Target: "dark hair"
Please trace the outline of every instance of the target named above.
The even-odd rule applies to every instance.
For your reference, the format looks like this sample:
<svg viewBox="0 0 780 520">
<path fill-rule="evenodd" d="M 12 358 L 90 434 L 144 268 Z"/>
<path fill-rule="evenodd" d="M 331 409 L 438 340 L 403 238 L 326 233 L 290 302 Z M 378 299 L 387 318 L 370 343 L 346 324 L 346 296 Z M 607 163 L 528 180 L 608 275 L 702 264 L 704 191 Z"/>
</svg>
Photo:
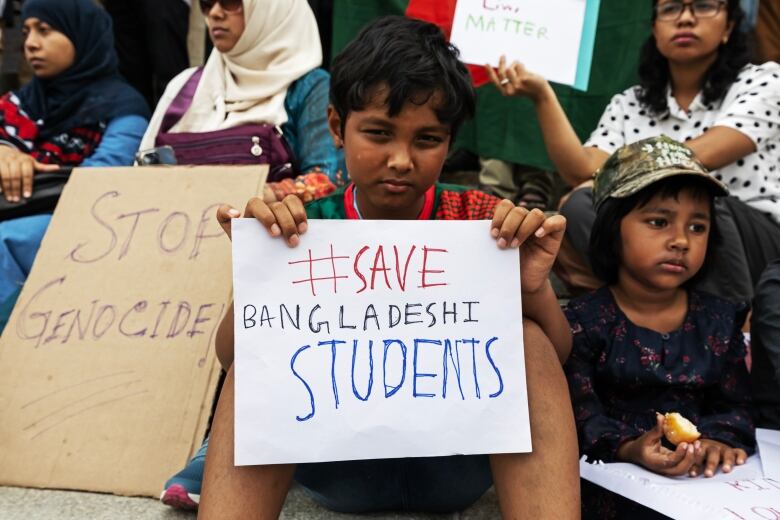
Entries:
<svg viewBox="0 0 780 520">
<path fill-rule="evenodd" d="M 735 25 L 727 43 L 720 46 L 716 60 L 706 73 L 703 90 L 703 101 L 706 106 L 723 98 L 743 67 L 749 62 L 749 54 L 747 36 L 741 29 L 745 15 L 738 0 L 727 0 L 727 19 Z M 651 34 L 643 46 L 640 55 L 639 73 L 640 83 L 637 93 L 638 99 L 647 110 L 657 116 L 663 115 L 668 109 L 667 102 L 667 89 L 670 78 L 668 60 L 658 50 L 655 37 Z M 653 22 L 655 22 L 658 0 L 653 0 Z"/>
<path fill-rule="evenodd" d="M 342 131 L 349 112 L 362 110 L 368 105 L 378 86 L 387 85 L 387 104 L 389 117 L 397 116 L 406 102 L 425 104 L 435 92 L 440 92 L 443 98 L 436 110 L 436 115 L 441 123 L 450 125 L 453 139 L 463 121 L 474 115 L 476 95 L 467 68 L 459 59 L 459 51 L 447 41 L 439 28 L 431 23 L 397 16 L 386 16 L 375 20 L 361 30 L 357 37 L 336 57 L 331 67 L 330 101 L 341 119 Z"/>
<path fill-rule="evenodd" d="M 588 255 L 594 275 L 610 286 L 618 282 L 618 269 L 622 261 L 621 223 L 624 217 L 634 209 L 644 207 L 654 196 L 659 195 L 663 198 L 678 198 L 682 189 L 690 189 L 694 198 L 707 198 L 710 202 L 710 224 L 706 257 L 701 269 L 683 285 L 687 287 L 694 283 L 704 275 L 709 267 L 709 258 L 714 258 L 718 244 L 718 231 L 716 225 L 713 188 L 707 180 L 691 176 L 680 175 L 667 178 L 654 183 L 628 198 L 609 198 L 598 209 L 591 232 Z"/>
</svg>

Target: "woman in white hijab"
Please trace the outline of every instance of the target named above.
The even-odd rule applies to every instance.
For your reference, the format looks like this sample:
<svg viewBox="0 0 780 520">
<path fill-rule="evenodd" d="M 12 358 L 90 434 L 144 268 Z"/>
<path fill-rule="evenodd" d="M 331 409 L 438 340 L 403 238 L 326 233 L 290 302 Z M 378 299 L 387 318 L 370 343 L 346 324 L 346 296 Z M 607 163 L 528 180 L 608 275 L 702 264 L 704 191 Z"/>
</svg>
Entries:
<svg viewBox="0 0 780 520">
<path fill-rule="evenodd" d="M 209 148 L 210 137 L 221 137 L 223 133 L 235 137 L 244 129 L 263 125 L 279 128 L 294 158 L 294 173 L 324 172 L 335 184 L 341 184 L 341 157 L 328 133 L 326 117 L 330 75 L 319 67 L 322 61 L 322 51 L 315 17 L 306 0 L 199 0 L 214 48 L 204 67 L 185 70 L 171 81 L 157 107 L 140 147 L 141 152 L 167 144 L 173 146 L 179 164 L 231 164 L 252 162 L 252 149 L 252 145 L 221 145 L 220 154 Z M 199 138 L 205 140 L 206 147 L 181 146 Z"/>
<path fill-rule="evenodd" d="M 335 147 L 328 131 L 326 116 L 329 97 L 329 74 L 320 68 L 322 52 L 315 18 L 306 0 L 199 0 L 215 48 L 204 67 L 187 69 L 170 82 L 156 109 L 140 147 L 141 152 L 167 144 L 173 146 L 179 164 L 232 164 L 258 161 L 260 148 L 242 140 L 261 134 L 263 128 L 279 128 L 298 165 L 294 172 L 304 174 L 294 183 L 288 177 L 279 183 L 272 183 L 273 195 L 280 198 L 287 193 L 294 193 L 306 200 L 326 195 L 341 183 L 342 155 Z M 179 508 L 194 509 L 198 505 L 207 440 L 189 464 L 166 482 L 161 498 L 165 504 Z"/>
</svg>

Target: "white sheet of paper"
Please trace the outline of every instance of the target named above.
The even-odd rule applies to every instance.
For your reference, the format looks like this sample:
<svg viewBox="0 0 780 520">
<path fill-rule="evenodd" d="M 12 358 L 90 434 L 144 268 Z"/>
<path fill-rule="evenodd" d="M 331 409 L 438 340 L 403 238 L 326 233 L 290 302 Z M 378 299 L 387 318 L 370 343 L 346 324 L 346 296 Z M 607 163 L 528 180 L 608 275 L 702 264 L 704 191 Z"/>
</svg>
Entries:
<svg viewBox="0 0 780 520">
<path fill-rule="evenodd" d="M 571 85 L 575 84 L 586 9 L 586 0 L 458 0 L 454 17 L 451 41 L 459 48 L 463 62 L 479 65 L 489 64 L 497 67 L 500 55 L 506 55 L 509 64 L 516 59 L 523 63 L 528 69 L 556 82 Z"/>
<path fill-rule="evenodd" d="M 584 460 L 580 462 L 580 473 L 583 478 L 675 519 L 688 520 L 747 520 L 774 519 L 780 517 L 780 480 L 763 476 L 760 457 L 756 455 L 749 458 L 745 465 L 735 468 L 729 475 L 719 474 L 712 478 L 668 478 L 657 475 L 632 464 L 619 463 L 607 464 L 587 464 Z"/>
<path fill-rule="evenodd" d="M 341 221 L 311 220 L 299 246 L 293 249 L 268 234 L 254 219 L 233 222 L 236 386 L 235 455 L 236 465 L 291 463 L 464 454 L 527 452 L 531 450 L 522 337 L 518 251 L 500 251 L 490 236 L 488 222 L 418 221 Z M 299 330 L 293 327 L 300 306 Z"/>
<path fill-rule="evenodd" d="M 758 447 L 762 462 L 762 466 L 765 477 L 780 480 L 780 431 L 767 429 L 756 428 L 756 436 Z"/>
</svg>

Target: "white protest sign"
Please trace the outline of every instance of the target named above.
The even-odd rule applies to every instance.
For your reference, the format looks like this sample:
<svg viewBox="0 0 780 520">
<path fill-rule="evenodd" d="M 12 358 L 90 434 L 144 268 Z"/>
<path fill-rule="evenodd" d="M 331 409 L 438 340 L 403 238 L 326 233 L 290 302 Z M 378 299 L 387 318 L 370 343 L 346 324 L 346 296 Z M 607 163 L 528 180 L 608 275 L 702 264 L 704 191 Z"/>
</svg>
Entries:
<svg viewBox="0 0 780 520">
<path fill-rule="evenodd" d="M 749 458 L 745 466 L 736 466 L 730 474 L 719 473 L 714 478 L 667 478 L 648 471 L 636 465 L 625 463 L 601 464 L 591 464 L 581 461 L 580 466 L 581 477 L 609 490 L 619 494 L 675 519 L 686 520 L 743 520 L 780 519 L 780 480 L 763 475 L 760 457 L 756 455 Z"/>
<path fill-rule="evenodd" d="M 497 66 L 501 55 L 506 55 L 509 63 L 515 60 L 522 62 L 529 70 L 540 74 L 551 81 L 573 86 L 581 90 L 587 90 L 590 72 L 599 6 L 599 0 L 457 0 L 450 41 L 460 49 L 462 61 L 473 64 Z"/>
<path fill-rule="evenodd" d="M 780 480 L 780 431 L 760 428 L 756 428 L 756 436 L 759 452 L 761 457 L 764 474 L 765 476 Z"/>
<path fill-rule="evenodd" d="M 523 452 L 531 451 L 522 336 L 518 251 L 499 251 L 490 235 L 488 222 L 405 221 L 340 221 L 312 220 L 298 247 L 290 249 L 281 239 L 273 238 L 254 219 L 233 222 L 236 399 L 235 404 L 235 461 L 237 465 L 315 462 L 384 458 Z"/>
</svg>

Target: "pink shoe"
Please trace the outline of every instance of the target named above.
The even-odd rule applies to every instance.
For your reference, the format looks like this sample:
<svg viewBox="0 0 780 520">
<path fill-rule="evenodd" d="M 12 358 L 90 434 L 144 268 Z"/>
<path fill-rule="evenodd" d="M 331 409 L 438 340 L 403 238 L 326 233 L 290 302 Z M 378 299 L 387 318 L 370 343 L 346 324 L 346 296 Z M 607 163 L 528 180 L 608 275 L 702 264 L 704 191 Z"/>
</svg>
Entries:
<svg viewBox="0 0 780 520">
<path fill-rule="evenodd" d="M 174 484 L 164 490 L 160 498 L 161 502 L 166 505 L 176 509 L 191 510 L 197 510 L 200 496 L 196 494 L 190 494 L 181 484 Z"/>
</svg>

